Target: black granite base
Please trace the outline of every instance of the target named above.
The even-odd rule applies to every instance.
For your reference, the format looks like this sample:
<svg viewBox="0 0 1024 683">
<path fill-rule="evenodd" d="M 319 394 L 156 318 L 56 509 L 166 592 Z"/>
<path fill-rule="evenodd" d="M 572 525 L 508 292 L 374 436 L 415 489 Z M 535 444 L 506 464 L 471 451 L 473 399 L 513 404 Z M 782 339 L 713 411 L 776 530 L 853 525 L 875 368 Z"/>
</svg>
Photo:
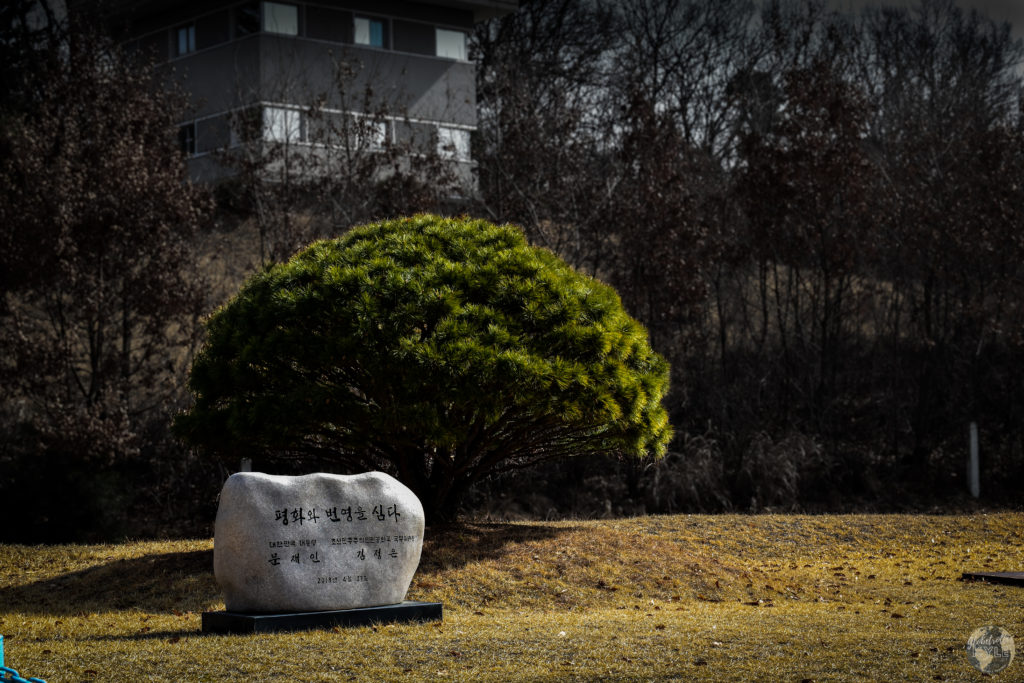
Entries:
<svg viewBox="0 0 1024 683">
<path fill-rule="evenodd" d="M 202 633 L 241 634 L 280 631 L 292 631 L 322 628 L 362 626 L 381 623 L 394 623 L 415 621 L 422 622 L 442 620 L 442 603 L 406 601 L 397 604 L 344 610 L 294 613 L 250 614 L 223 611 L 202 613 Z"/>
</svg>

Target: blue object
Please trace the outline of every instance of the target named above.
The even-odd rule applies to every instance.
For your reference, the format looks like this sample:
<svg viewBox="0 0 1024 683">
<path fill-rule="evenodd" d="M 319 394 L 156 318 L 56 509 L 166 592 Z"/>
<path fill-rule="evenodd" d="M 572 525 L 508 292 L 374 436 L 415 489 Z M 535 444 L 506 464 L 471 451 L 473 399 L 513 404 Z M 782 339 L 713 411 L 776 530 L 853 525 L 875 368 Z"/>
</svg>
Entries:
<svg viewBox="0 0 1024 683">
<path fill-rule="evenodd" d="M 4 664 L 3 637 L 4 636 L 0 635 L 0 683 L 46 683 L 44 679 L 34 678 L 25 679 L 19 675 L 18 671 L 8 668 Z"/>
</svg>

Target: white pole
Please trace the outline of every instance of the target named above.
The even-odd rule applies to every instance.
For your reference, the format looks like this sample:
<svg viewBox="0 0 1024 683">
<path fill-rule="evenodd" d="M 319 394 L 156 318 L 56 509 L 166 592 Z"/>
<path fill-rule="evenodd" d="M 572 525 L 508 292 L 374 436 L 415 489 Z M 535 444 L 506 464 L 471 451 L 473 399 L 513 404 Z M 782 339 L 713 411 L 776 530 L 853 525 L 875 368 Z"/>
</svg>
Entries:
<svg viewBox="0 0 1024 683">
<path fill-rule="evenodd" d="M 979 461 L 978 430 L 976 422 L 970 422 L 970 452 L 967 471 L 968 485 L 971 495 L 975 498 L 980 498 L 980 468 Z"/>
<path fill-rule="evenodd" d="M 240 465 L 240 472 L 252 472 L 252 458 L 242 458 Z"/>
</svg>

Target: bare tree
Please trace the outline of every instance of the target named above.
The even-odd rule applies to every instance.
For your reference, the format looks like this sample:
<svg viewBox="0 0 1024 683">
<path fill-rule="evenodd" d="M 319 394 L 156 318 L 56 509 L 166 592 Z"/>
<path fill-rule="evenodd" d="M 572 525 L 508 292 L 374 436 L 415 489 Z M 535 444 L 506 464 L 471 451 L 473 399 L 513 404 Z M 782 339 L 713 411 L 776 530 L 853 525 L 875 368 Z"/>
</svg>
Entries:
<svg viewBox="0 0 1024 683">
<path fill-rule="evenodd" d="M 676 388 L 669 401 L 676 422 L 720 449 L 733 499 L 748 496 L 750 463 L 785 454 L 763 443 L 810 444 L 818 474 L 787 484 L 785 496 L 873 486 L 867 463 L 887 462 L 905 483 L 909 466 L 938 475 L 966 420 L 984 415 L 1012 435 L 1023 406 L 1012 394 L 993 392 L 1019 355 L 1020 216 L 1022 186 L 1012 181 L 1021 162 L 1019 98 L 1021 47 L 1005 27 L 958 9 L 950 0 L 923 0 L 915 6 L 840 13 L 815 0 L 775 0 L 767 3 L 633 0 L 608 4 L 568 1 L 526 4 L 522 12 L 478 30 L 482 124 L 481 184 L 487 209 L 494 217 L 524 222 L 532 237 L 616 286 L 629 309 L 649 326 L 655 347 L 673 361 Z M 1011 457 L 1015 438 L 1010 435 L 990 450 Z M 548 50 L 563 32 L 568 36 L 564 50 Z"/>
<path fill-rule="evenodd" d="M 73 489 L 81 510 L 96 514 L 93 523 L 120 513 L 83 490 L 98 480 L 110 465 L 165 451 L 169 415 L 183 398 L 183 378 L 195 346 L 205 299 L 203 283 L 194 270 L 193 237 L 210 210 L 209 198 L 187 181 L 176 137 L 180 99 L 156 86 L 151 66 L 134 63 L 100 34 L 84 26 L 53 24 L 26 33 L 24 15 L 0 26 L 4 48 L 21 50 L 31 71 L 21 74 L 25 88 L 10 87 L 18 94 L 0 104 L 0 349 L 0 457 L 6 470 L 21 472 L 1 494 L 8 503 L 32 495 L 32 471 L 48 478 L 55 492 Z M 44 514 L 19 532 L 29 534 L 49 517 L 56 526 L 91 528 L 88 520 Z"/>
<path fill-rule="evenodd" d="M 607 137 L 611 103 L 605 89 L 613 31 L 611 11 L 601 6 L 584 0 L 524 3 L 518 12 L 478 27 L 471 46 L 477 62 L 477 88 L 480 122 L 476 138 L 482 207 L 493 219 L 513 221 L 523 226 L 533 241 L 557 251 L 575 265 L 598 269 L 605 249 L 601 240 L 588 231 L 616 191 L 616 178 L 612 168 Z"/>
<path fill-rule="evenodd" d="M 395 128 L 409 123 L 396 94 L 381 92 L 372 85 L 377 79 L 360 73 L 372 68 L 346 51 L 332 58 L 330 87 L 314 87 L 303 75 L 306 70 L 290 62 L 295 56 L 282 54 L 276 67 L 279 78 L 272 84 L 236 97 L 244 104 L 231 113 L 230 124 L 235 134 L 231 145 L 220 151 L 220 159 L 233 176 L 228 184 L 246 214 L 251 215 L 258 229 L 261 262 L 280 262 L 313 239 L 341 232 L 354 225 L 387 216 L 437 209 L 460 192 L 459 178 L 433 137 L 426 140 L 399 140 Z M 287 103 L 287 108 L 269 107 L 264 102 Z"/>
</svg>

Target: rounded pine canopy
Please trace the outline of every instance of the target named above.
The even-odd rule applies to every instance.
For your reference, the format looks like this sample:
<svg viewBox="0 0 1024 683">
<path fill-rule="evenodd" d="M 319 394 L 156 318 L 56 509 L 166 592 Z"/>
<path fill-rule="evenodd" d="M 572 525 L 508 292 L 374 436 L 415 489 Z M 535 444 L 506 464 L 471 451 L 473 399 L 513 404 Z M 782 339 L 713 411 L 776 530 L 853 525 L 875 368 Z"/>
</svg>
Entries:
<svg viewBox="0 0 1024 683">
<path fill-rule="evenodd" d="M 495 471 L 526 465 L 546 458 L 602 452 L 639 456 L 663 454 L 672 431 L 661 401 L 668 388 L 669 369 L 665 360 L 651 349 L 645 328 L 627 314 L 613 289 L 576 271 L 547 250 L 529 246 L 520 228 L 474 220 L 420 215 L 357 227 L 338 239 L 316 242 L 289 260 L 254 276 L 232 300 L 209 319 L 207 342 L 193 365 L 190 381 L 196 404 L 176 421 L 177 432 L 191 443 L 233 455 L 254 452 L 290 455 L 318 454 L 347 467 L 391 469 L 412 486 L 438 469 L 471 483 Z"/>
</svg>

